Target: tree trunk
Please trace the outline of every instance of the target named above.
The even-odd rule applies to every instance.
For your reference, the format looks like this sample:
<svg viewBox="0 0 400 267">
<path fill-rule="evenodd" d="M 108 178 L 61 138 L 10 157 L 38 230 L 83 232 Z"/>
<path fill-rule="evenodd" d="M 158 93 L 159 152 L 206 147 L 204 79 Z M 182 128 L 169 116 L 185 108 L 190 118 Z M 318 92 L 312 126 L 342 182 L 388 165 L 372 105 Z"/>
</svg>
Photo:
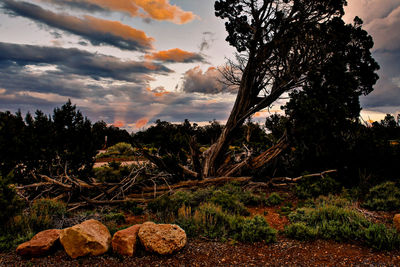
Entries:
<svg viewBox="0 0 400 267">
<path fill-rule="evenodd" d="M 203 168 L 203 177 L 216 177 L 218 170 L 224 160 L 224 157 L 231 141 L 233 135 L 243 123 L 245 119 L 242 118 L 247 112 L 252 105 L 254 100 L 252 100 L 258 96 L 253 96 L 252 91 L 254 85 L 253 74 L 249 69 L 252 64 L 250 59 L 243 74 L 237 97 L 233 108 L 226 124 L 221 134 L 216 142 L 204 153 Z"/>
</svg>

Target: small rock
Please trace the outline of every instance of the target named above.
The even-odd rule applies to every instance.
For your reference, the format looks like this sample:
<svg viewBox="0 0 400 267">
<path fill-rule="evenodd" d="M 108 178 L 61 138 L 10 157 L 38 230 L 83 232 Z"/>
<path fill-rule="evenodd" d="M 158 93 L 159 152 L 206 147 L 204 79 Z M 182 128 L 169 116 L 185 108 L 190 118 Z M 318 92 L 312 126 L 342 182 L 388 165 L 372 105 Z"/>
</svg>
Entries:
<svg viewBox="0 0 400 267">
<path fill-rule="evenodd" d="M 162 255 L 166 255 L 171 254 L 182 249 L 186 245 L 187 239 L 185 231 L 177 225 L 171 224 L 156 224 L 152 222 L 146 222 L 140 227 L 139 232 L 139 237 L 141 242 L 147 251 L 154 252 Z"/>
<path fill-rule="evenodd" d="M 51 229 L 40 232 L 34 236 L 31 240 L 21 244 L 17 247 L 16 251 L 19 255 L 24 256 L 39 257 L 47 254 L 56 244 L 59 239 L 60 234 L 61 230 L 55 229 Z"/>
<path fill-rule="evenodd" d="M 139 225 L 135 225 L 123 230 L 121 230 L 115 233 L 112 239 L 112 245 L 113 251 L 121 255 L 126 256 L 131 256 L 135 254 L 138 234 L 141 224 L 137 224 Z"/>
<path fill-rule="evenodd" d="M 393 221 L 394 225 L 398 232 L 400 232 L 400 214 L 396 214 L 393 219 Z"/>
<path fill-rule="evenodd" d="M 91 219 L 83 222 L 80 224 L 62 230 L 60 234 L 60 241 L 64 248 L 67 254 L 72 258 L 76 258 L 81 256 L 90 255 L 96 256 L 101 255 L 108 251 L 110 247 L 111 241 L 111 236 L 106 226 L 96 220 Z"/>
</svg>

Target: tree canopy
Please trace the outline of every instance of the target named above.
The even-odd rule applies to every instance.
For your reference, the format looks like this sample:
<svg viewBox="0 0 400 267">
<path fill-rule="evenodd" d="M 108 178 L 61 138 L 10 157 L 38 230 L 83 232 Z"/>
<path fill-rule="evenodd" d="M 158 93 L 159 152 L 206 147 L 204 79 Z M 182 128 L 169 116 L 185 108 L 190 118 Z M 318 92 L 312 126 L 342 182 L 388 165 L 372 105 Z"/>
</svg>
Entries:
<svg viewBox="0 0 400 267">
<path fill-rule="evenodd" d="M 224 73 L 227 81 L 239 88 L 236 100 L 226 125 L 218 140 L 210 150 L 206 157 L 203 170 L 205 176 L 213 176 L 222 174 L 219 169 L 224 159 L 224 154 L 236 130 L 247 118 L 256 112 L 269 107 L 285 93 L 295 90 L 299 91 L 318 83 L 322 95 L 336 86 L 343 92 L 343 96 L 352 95 L 345 101 L 358 102 L 358 95 L 370 93 L 377 79 L 375 72 L 379 67 L 369 52 L 373 45 L 372 39 L 362 28 L 362 22 L 357 17 L 353 25 L 346 25 L 342 19 L 344 12 L 343 8 L 347 1 L 342 0 L 334 0 L 328 1 L 312 0 L 220 0 L 215 2 L 215 12 L 216 16 L 226 20 L 225 26 L 228 33 L 227 41 L 238 50 L 236 63 L 231 61 Z M 328 84 L 339 77 L 344 83 L 333 85 Z M 351 105 L 353 117 L 359 112 L 359 107 Z M 340 106 L 347 105 L 338 100 Z"/>
</svg>

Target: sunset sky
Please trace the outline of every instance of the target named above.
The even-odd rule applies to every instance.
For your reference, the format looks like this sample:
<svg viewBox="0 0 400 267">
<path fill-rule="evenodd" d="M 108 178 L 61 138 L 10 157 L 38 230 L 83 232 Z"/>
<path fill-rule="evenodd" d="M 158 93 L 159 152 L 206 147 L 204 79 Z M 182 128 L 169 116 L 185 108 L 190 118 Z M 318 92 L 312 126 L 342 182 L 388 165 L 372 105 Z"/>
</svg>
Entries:
<svg viewBox="0 0 400 267">
<path fill-rule="evenodd" d="M 50 114 L 54 108 L 63 104 L 69 99 L 87 116 L 93 121 L 103 120 L 108 123 L 134 131 L 147 127 L 157 119 L 180 123 L 186 118 L 193 122 L 207 122 L 213 119 L 226 120 L 235 98 L 234 92 L 218 83 L 219 69 L 228 58 L 232 58 L 234 51 L 225 41 L 226 36 L 223 21 L 214 16 L 213 0 L 26 0 L 0 0 L 0 110 L 32 112 L 38 109 Z M 373 55 L 380 65 L 379 80 L 373 93 L 362 99 L 364 119 L 380 120 L 385 113 L 398 114 L 400 110 L 400 0 L 349 0 L 345 20 L 350 23 L 356 15 L 364 20 L 364 28 L 374 37 Z M 268 112 L 257 113 L 258 120 L 264 121 Z M 281 102 L 271 110 L 278 113 Z"/>
</svg>

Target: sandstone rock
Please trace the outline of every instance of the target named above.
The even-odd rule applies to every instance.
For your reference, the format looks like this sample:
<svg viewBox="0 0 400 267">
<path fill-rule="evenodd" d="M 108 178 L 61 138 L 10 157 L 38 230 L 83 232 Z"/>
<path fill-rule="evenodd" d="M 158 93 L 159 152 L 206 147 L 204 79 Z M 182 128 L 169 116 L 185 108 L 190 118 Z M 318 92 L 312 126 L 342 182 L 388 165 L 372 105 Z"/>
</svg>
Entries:
<svg viewBox="0 0 400 267">
<path fill-rule="evenodd" d="M 61 230 L 55 229 L 50 229 L 52 230 L 47 230 L 40 232 L 34 236 L 31 240 L 21 244 L 17 247 L 16 251 L 19 255 L 24 256 L 29 256 L 36 257 L 46 255 L 56 244 L 59 239 L 60 234 Z"/>
<path fill-rule="evenodd" d="M 106 226 L 96 220 L 91 219 L 83 222 L 80 224 L 62 230 L 60 234 L 60 241 L 64 248 L 67 254 L 72 258 L 76 258 L 82 256 L 89 255 L 89 254 L 94 256 L 101 255 L 108 251 L 110 247 L 111 241 L 111 236 Z"/>
<path fill-rule="evenodd" d="M 154 252 L 162 255 L 166 255 L 171 254 L 182 249 L 186 245 L 187 239 L 185 231 L 177 225 L 169 224 L 156 224 L 152 222 L 146 222 L 140 227 L 138 235 L 141 242 L 147 251 Z"/>
<path fill-rule="evenodd" d="M 123 230 L 119 231 L 115 233 L 112 239 L 112 245 L 113 251 L 121 255 L 126 256 L 131 256 L 135 254 L 138 234 L 141 224 L 138 224 Z"/>
<path fill-rule="evenodd" d="M 400 214 L 396 214 L 393 219 L 393 221 L 394 225 L 398 232 L 400 232 Z"/>
</svg>

